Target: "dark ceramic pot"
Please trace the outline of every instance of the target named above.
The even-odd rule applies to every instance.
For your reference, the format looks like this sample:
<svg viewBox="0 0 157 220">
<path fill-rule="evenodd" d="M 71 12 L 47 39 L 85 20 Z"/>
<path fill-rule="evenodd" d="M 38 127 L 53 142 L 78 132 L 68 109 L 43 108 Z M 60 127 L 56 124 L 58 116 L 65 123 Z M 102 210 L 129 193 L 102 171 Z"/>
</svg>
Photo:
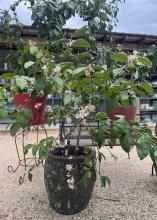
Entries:
<svg viewBox="0 0 157 220">
<path fill-rule="evenodd" d="M 50 206 L 58 213 L 68 215 L 72 215 L 79 212 L 87 207 L 88 204 L 92 195 L 93 190 L 94 186 L 94 182 L 91 180 L 86 188 L 83 184 L 82 179 L 85 173 L 89 168 L 84 162 L 84 159 L 87 154 L 85 154 L 85 148 L 80 146 L 76 156 L 76 146 L 67 146 L 64 148 L 57 148 L 50 150 L 45 161 L 44 172 L 45 185 L 47 190 Z M 93 149 L 89 149 L 88 155 L 92 161 L 94 167 L 95 165 L 96 158 L 96 154 Z M 62 156 L 67 148 L 71 157 Z"/>
</svg>

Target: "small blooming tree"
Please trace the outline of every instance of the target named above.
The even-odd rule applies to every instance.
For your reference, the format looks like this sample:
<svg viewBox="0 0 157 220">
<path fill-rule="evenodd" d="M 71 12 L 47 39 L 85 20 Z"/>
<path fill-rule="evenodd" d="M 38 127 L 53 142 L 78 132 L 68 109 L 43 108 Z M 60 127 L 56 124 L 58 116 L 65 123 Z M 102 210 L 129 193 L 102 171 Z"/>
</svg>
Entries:
<svg viewBox="0 0 157 220">
<path fill-rule="evenodd" d="M 128 154 L 136 145 L 138 156 L 143 159 L 150 154 L 154 162 L 157 166 L 157 140 L 148 127 L 137 122 L 128 122 L 121 116 L 114 122 L 109 119 L 106 112 L 110 111 L 119 104 L 125 107 L 129 105 L 132 97 L 138 97 L 145 96 L 154 91 L 151 86 L 145 79 L 141 77 L 141 73 L 148 74 L 152 67 L 151 61 L 144 56 L 136 55 L 128 55 L 122 51 L 106 55 L 107 59 L 101 60 L 101 65 L 99 61 L 100 55 L 93 33 L 98 29 L 110 25 L 111 17 L 115 18 L 118 1 L 111 1 L 110 4 L 105 1 L 83 1 L 72 1 L 55 1 L 55 3 L 51 1 L 29 1 L 31 5 L 34 25 L 39 28 L 40 35 L 46 33 L 47 38 L 50 40 L 54 39 L 49 45 L 37 45 L 31 42 L 28 44 L 22 41 L 18 41 L 18 50 L 14 57 L 10 57 L 14 68 L 12 74 L 4 74 L 0 78 L 14 78 L 17 85 L 11 88 L 12 94 L 25 92 L 29 92 L 32 98 L 36 97 L 38 93 L 43 93 L 45 96 L 51 93 L 56 93 L 63 97 L 63 106 L 58 105 L 53 107 L 52 112 L 47 113 L 47 121 L 50 125 L 70 117 L 73 123 L 73 128 L 70 130 L 69 135 L 78 127 L 77 149 L 80 145 L 81 126 L 85 123 L 89 125 L 89 133 L 96 147 L 98 154 L 97 158 L 100 163 L 106 157 L 100 152 L 100 148 L 107 144 L 112 148 L 118 139 L 123 150 Z M 72 41 L 65 38 L 60 38 L 55 41 L 55 35 L 57 37 L 62 30 L 62 26 L 69 17 L 78 13 L 82 18 L 88 22 L 87 26 L 74 32 L 72 36 Z M 49 149 L 56 146 L 57 139 L 53 137 L 40 142 L 38 145 L 25 146 L 25 154 L 32 149 L 32 153 L 43 160 L 47 154 Z M 19 129 L 28 127 L 31 116 L 24 111 L 16 110 L 10 117 L 15 121 L 10 130 L 13 137 Z M 2 86 L 0 92 L 0 97 L 3 101 L 3 105 L 0 110 L 2 116 L 6 116 L 3 106 L 9 101 L 6 96 L 6 90 L 7 86 Z M 87 174 L 85 181 L 92 177 L 95 182 L 96 172 L 95 168 L 91 170 L 91 175 Z M 109 181 L 107 177 L 102 176 L 99 170 L 103 187 Z M 8 35 L 10 43 L 12 38 L 14 44 L 17 39 L 8 34 L 9 30 L 6 27 L 5 31 Z M 5 27 L 6 15 L 2 13 L 1 19 Z M 99 121 L 99 126 L 95 127 L 90 126 L 91 122 L 97 124 Z M 55 22 L 52 22 L 50 15 L 53 15 Z M 72 178 L 69 183 L 70 188 L 73 184 Z M 11 8 L 15 13 L 16 4 Z M 84 163 L 92 163 L 89 159 Z M 103 106 L 100 111 L 100 105 Z M 51 13 L 48 15 L 49 9 Z M 67 167 L 68 171 L 71 168 Z"/>
</svg>

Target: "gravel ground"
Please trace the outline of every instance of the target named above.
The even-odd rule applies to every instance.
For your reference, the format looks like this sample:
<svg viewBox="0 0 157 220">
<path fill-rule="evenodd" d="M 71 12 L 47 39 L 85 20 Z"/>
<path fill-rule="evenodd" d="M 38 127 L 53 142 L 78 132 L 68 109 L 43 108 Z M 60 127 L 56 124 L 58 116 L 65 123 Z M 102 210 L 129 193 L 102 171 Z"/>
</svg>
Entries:
<svg viewBox="0 0 157 220">
<path fill-rule="evenodd" d="M 0 209 L 0 219 L 5 220 L 25 220 L 29 219 L 34 220 L 157 220 L 157 178 L 150 175 L 151 171 L 151 162 L 149 158 L 143 161 L 140 161 L 137 156 L 135 150 L 131 154 L 131 159 L 128 160 L 127 156 L 118 146 L 113 149 L 114 154 L 118 155 L 118 160 L 114 161 L 110 156 L 109 152 L 105 149 L 103 150 L 107 158 L 105 162 L 102 165 L 102 171 L 103 175 L 110 177 L 111 182 L 111 186 L 105 189 L 100 187 L 100 181 L 96 182 L 92 198 L 88 207 L 88 208 L 80 213 L 73 216 L 66 216 L 57 214 L 49 208 L 48 200 L 43 179 L 43 168 L 41 167 L 33 171 L 33 182 L 29 183 L 26 177 L 25 182 L 21 185 L 18 184 L 18 179 L 23 169 L 19 169 L 16 174 L 9 174 L 6 167 L 10 164 L 16 167 L 17 161 L 17 156 L 15 151 L 14 140 L 7 134 L 0 134 Z M 35 141 L 35 134 L 31 133 L 28 137 L 28 142 Z M 44 136 L 40 133 L 40 137 Z"/>
</svg>

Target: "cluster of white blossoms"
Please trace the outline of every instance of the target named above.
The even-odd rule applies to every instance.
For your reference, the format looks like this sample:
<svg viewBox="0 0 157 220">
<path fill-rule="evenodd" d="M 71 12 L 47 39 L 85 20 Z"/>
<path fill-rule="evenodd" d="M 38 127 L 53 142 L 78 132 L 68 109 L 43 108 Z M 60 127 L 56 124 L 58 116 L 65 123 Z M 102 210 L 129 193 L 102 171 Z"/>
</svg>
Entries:
<svg viewBox="0 0 157 220">
<path fill-rule="evenodd" d="M 74 45 L 76 41 L 75 40 L 71 40 L 67 42 L 66 45 L 66 46 L 71 48 L 72 46 L 73 48 L 73 44 Z"/>
<path fill-rule="evenodd" d="M 94 72 L 94 71 L 93 67 L 90 65 L 89 66 L 85 71 L 85 75 L 88 77 L 92 75 L 90 74 Z"/>
<path fill-rule="evenodd" d="M 47 75 L 48 69 L 48 65 L 47 64 L 51 61 L 45 57 L 43 57 L 41 61 L 41 67 L 45 74 L 46 73 Z"/>
<path fill-rule="evenodd" d="M 30 46 L 36 46 L 38 44 L 34 41 L 30 40 L 28 42 Z"/>
<path fill-rule="evenodd" d="M 135 55 L 130 55 L 129 54 L 128 59 L 130 63 L 134 63 L 138 61 L 137 56 Z"/>
<path fill-rule="evenodd" d="M 47 72 L 48 70 L 47 65 L 44 65 L 41 67 L 44 72 Z"/>
<path fill-rule="evenodd" d="M 60 66 L 56 66 L 54 70 L 53 68 L 52 75 L 56 76 L 60 76 L 61 72 L 61 67 Z"/>
<path fill-rule="evenodd" d="M 82 107 L 79 111 L 79 115 L 81 119 L 82 119 L 89 115 L 89 113 L 95 112 L 95 107 L 96 106 L 89 104 L 83 108 Z"/>
</svg>

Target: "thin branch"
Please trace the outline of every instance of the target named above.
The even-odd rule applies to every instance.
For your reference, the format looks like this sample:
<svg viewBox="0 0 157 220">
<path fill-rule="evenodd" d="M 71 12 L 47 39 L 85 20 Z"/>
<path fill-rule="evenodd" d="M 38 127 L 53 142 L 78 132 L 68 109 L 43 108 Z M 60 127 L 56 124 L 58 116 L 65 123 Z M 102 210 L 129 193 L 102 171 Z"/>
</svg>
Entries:
<svg viewBox="0 0 157 220">
<path fill-rule="evenodd" d="M 105 146 L 106 148 L 109 152 L 112 158 L 113 156 L 114 160 L 117 160 L 118 158 L 118 156 L 115 156 L 107 146 Z"/>
</svg>

